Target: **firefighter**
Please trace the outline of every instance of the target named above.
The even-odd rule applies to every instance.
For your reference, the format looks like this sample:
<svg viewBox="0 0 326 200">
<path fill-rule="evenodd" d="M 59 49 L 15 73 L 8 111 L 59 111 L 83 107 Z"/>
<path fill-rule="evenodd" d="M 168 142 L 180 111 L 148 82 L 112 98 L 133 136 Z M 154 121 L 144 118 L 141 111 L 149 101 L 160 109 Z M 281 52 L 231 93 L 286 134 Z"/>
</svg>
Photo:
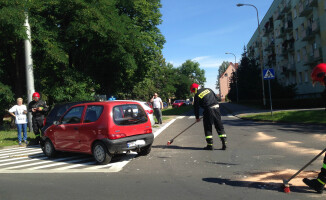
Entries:
<svg viewBox="0 0 326 200">
<path fill-rule="evenodd" d="M 48 107 L 44 101 L 40 99 L 40 95 L 38 92 L 34 92 L 32 96 L 33 100 L 29 103 L 28 107 L 28 111 L 31 112 L 32 112 L 32 123 L 33 131 L 35 135 L 35 140 L 31 143 L 35 144 L 39 144 L 40 140 L 40 134 L 41 134 L 40 130 L 41 130 L 43 126 L 44 116 L 47 111 L 48 111 Z"/>
<path fill-rule="evenodd" d="M 224 130 L 224 127 L 221 121 L 221 116 L 217 97 L 214 92 L 210 89 L 208 88 L 204 88 L 198 89 L 199 85 L 195 83 L 193 83 L 190 88 L 190 92 L 195 93 L 194 102 L 194 112 L 196 117 L 196 121 L 198 122 L 200 121 L 199 116 L 199 107 L 202 107 L 204 109 L 203 116 L 203 121 L 204 129 L 207 145 L 204 149 L 205 150 L 214 150 L 213 146 L 212 125 L 215 125 L 216 130 L 222 142 L 222 150 L 226 150 L 226 134 Z"/>
<path fill-rule="evenodd" d="M 321 171 L 316 179 L 311 179 L 305 178 L 304 177 L 303 182 L 307 185 L 312 189 L 313 189 L 319 193 L 323 193 L 324 188 L 326 181 L 326 153 L 323 162 L 323 166 L 321 169 Z M 311 77 L 314 85 L 315 82 L 320 82 L 321 84 L 325 86 L 324 92 L 322 94 L 323 99 L 325 103 L 325 112 L 326 110 L 326 65 L 325 63 L 321 63 L 314 68 L 311 74 Z"/>
</svg>

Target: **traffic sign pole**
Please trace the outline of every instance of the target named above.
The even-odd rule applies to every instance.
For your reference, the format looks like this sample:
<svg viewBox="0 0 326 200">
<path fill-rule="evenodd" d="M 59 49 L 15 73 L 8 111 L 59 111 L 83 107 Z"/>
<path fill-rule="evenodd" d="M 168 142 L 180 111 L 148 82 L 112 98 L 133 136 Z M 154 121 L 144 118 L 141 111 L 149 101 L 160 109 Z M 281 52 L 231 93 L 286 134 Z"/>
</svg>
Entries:
<svg viewBox="0 0 326 200">
<path fill-rule="evenodd" d="M 270 83 L 270 79 L 268 80 L 269 88 L 269 92 L 270 102 L 271 112 L 271 116 L 273 116 L 272 102 L 271 91 Z"/>
</svg>

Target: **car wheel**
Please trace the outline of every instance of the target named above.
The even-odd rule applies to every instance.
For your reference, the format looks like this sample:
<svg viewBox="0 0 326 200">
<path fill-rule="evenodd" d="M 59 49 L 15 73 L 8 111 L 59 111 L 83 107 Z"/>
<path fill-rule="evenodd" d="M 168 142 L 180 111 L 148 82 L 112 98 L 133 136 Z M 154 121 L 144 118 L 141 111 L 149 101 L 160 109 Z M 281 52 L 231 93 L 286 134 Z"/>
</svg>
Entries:
<svg viewBox="0 0 326 200">
<path fill-rule="evenodd" d="M 144 156 L 148 155 L 151 151 L 152 144 L 141 148 L 140 149 L 137 153 L 139 154 L 137 155 Z"/>
<path fill-rule="evenodd" d="M 96 142 L 93 147 L 93 156 L 97 163 L 103 165 L 103 164 L 107 164 L 111 161 L 112 157 L 112 156 L 108 151 L 105 145 L 101 142 Z"/>
<path fill-rule="evenodd" d="M 43 152 L 47 157 L 51 158 L 55 156 L 56 155 L 56 151 L 50 139 L 47 139 L 44 143 L 44 145 L 42 147 Z"/>
</svg>

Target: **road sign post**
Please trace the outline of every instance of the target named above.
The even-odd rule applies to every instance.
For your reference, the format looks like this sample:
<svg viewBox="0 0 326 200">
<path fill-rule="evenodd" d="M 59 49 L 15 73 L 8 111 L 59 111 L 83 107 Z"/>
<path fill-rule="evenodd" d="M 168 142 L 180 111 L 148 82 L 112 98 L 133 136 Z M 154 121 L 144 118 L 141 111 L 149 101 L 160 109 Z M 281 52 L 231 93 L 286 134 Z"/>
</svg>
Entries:
<svg viewBox="0 0 326 200">
<path fill-rule="evenodd" d="M 271 79 L 275 79 L 275 74 L 273 69 L 271 68 L 267 69 L 264 69 L 263 73 L 264 79 L 264 80 L 268 80 L 269 90 L 270 104 L 271 110 L 271 114 L 273 117 L 272 101 L 271 92 L 270 81 Z"/>
</svg>

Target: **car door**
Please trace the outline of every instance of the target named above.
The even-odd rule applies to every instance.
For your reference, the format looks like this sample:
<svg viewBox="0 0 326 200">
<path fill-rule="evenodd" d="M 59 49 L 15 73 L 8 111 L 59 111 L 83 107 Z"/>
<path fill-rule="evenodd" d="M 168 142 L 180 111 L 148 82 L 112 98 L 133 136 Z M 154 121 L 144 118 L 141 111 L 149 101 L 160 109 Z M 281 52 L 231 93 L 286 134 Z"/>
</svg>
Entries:
<svg viewBox="0 0 326 200">
<path fill-rule="evenodd" d="M 100 139 L 106 137 L 104 136 L 107 132 L 107 121 L 103 120 L 106 117 L 102 115 L 104 109 L 104 105 L 88 105 L 85 112 L 83 123 L 82 127 L 79 129 L 79 133 L 78 140 L 80 144 L 80 151 L 83 152 L 91 152 L 91 148 L 92 142 L 96 139 Z"/>
<path fill-rule="evenodd" d="M 55 127 L 54 132 L 54 136 L 56 147 L 57 149 L 64 150 L 78 150 L 80 149 L 79 136 L 79 130 L 82 125 L 81 121 L 83 112 L 84 112 L 84 106 L 77 106 L 72 108 L 61 118 L 60 123 L 59 125 Z"/>
</svg>

